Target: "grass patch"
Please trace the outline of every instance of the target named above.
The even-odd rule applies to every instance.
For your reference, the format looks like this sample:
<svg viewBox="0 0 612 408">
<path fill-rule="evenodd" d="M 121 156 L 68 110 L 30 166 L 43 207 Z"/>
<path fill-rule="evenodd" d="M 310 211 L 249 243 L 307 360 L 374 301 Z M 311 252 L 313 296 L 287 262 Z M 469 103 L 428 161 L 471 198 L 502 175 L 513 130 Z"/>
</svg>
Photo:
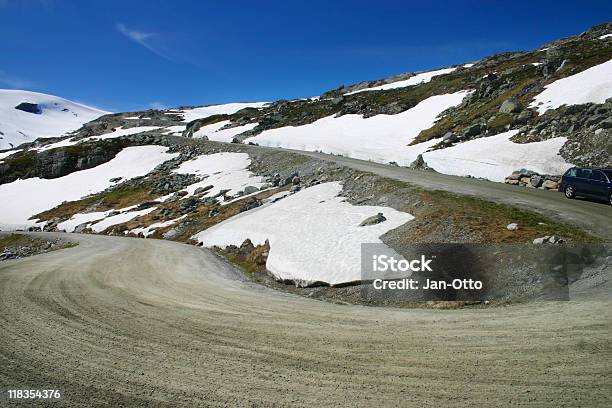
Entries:
<svg viewBox="0 0 612 408">
<path fill-rule="evenodd" d="M 133 187 L 131 186 L 124 186 L 109 191 L 86 197 L 76 201 L 65 202 L 56 207 L 33 216 L 34 219 L 47 220 L 55 218 L 69 218 L 76 213 L 89 212 L 91 207 L 95 207 L 95 211 L 102 211 L 122 208 L 143 203 L 144 202 L 153 200 L 159 197 L 159 194 L 153 194 L 150 192 L 151 186 L 145 186 Z"/>
<path fill-rule="evenodd" d="M 423 201 L 431 205 L 426 216 L 430 219 L 438 220 L 444 223 L 457 222 L 464 228 L 479 230 L 486 242 L 497 243 L 522 242 L 546 235 L 557 235 L 576 242 L 599 242 L 597 238 L 576 227 L 554 221 L 538 213 L 514 207 L 509 205 L 496 203 L 472 197 L 460 195 L 444 191 L 436 190 L 432 191 L 422 191 L 420 195 Z M 510 231 L 505 227 L 511 223 L 517 223 L 520 228 L 515 231 Z"/>
</svg>

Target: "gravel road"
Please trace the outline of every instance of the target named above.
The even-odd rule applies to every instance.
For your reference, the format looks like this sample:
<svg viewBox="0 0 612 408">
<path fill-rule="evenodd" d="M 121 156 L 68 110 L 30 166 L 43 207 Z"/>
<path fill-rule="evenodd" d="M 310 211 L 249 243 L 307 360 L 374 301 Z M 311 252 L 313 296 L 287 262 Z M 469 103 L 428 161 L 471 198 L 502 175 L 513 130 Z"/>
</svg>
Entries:
<svg viewBox="0 0 612 408">
<path fill-rule="evenodd" d="M 500 308 L 452 310 L 407 310 L 338 305 L 293 296 L 242 281 L 240 273 L 207 250 L 173 242 L 88 235 L 72 235 L 80 246 L 0 264 L 0 388 L 60 387 L 65 390 L 64 406 L 418 406 L 494 406 L 534 404 L 538 406 L 608 406 L 612 405 L 611 298 L 609 284 L 594 289 L 583 285 L 570 302 L 543 302 Z"/>
<path fill-rule="evenodd" d="M 612 207 L 604 201 L 596 202 L 579 199 L 570 200 L 565 198 L 562 193 L 555 191 L 549 191 L 513 186 L 495 182 L 470 178 L 447 175 L 431 171 L 422 171 L 322 153 L 286 149 L 272 148 L 276 150 L 287 151 L 323 160 L 332 161 L 340 165 L 394 179 L 411 183 L 429 189 L 438 189 L 483 198 L 491 201 L 508 204 L 538 212 L 555 219 L 578 226 L 608 241 L 612 241 Z"/>
</svg>

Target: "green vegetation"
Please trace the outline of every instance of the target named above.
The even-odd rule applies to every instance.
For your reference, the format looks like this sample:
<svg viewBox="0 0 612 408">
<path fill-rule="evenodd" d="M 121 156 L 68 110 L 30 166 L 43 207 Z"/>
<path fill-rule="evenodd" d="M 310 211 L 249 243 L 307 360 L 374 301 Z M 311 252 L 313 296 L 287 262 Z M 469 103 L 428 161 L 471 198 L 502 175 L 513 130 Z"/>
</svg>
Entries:
<svg viewBox="0 0 612 408">
<path fill-rule="evenodd" d="M 465 228 L 477 228 L 483 232 L 486 242 L 517 242 L 524 241 L 547 235 L 557 235 L 576 242 L 596 243 L 600 240 L 578 228 L 552 220 L 540 214 L 508 205 L 495 203 L 477 198 L 438 190 L 428 191 L 423 190 L 421 194 L 422 198 L 433 205 L 430 216 L 435 219 L 439 219 L 446 223 L 453 220 L 462 222 Z M 515 231 L 507 231 L 506 226 L 511 223 L 519 223 L 519 229 Z"/>
<path fill-rule="evenodd" d="M 98 211 L 102 211 L 127 207 L 156 199 L 159 195 L 150 193 L 151 186 L 128 186 L 119 187 L 111 190 L 92 195 L 76 201 L 65 202 L 54 208 L 38 214 L 33 217 L 42 220 L 49 220 L 55 218 L 68 218 L 77 213 L 88 212 L 93 206 Z"/>
</svg>

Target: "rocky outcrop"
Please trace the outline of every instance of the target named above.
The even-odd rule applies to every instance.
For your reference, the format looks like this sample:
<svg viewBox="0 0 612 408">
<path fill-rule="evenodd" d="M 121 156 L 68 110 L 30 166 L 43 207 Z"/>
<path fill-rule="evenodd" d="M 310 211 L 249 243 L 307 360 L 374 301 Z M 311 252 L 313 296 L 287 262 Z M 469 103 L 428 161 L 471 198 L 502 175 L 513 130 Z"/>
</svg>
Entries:
<svg viewBox="0 0 612 408">
<path fill-rule="evenodd" d="M 589 104 L 565 106 L 554 110 L 550 110 L 538 117 L 534 122 L 521 127 L 519 132 L 512 140 L 519 143 L 527 143 L 546 140 L 557 137 L 567 137 L 567 141 L 560 151 L 560 155 L 569 162 L 578 166 L 593 167 L 612 167 L 612 98 L 608 98 L 604 104 Z"/>
<path fill-rule="evenodd" d="M 513 172 L 510 176 L 506 177 L 505 182 L 507 184 L 521 186 L 523 187 L 536 188 L 548 190 L 557 190 L 562 176 L 552 175 L 541 175 L 533 171 L 525 169 L 521 169 Z"/>
<path fill-rule="evenodd" d="M 34 103 L 23 102 L 14 107 L 16 108 L 15 109 L 23 111 L 29 113 L 37 114 L 41 114 L 42 110 L 38 104 Z"/>
<path fill-rule="evenodd" d="M 37 152 L 32 150 L 19 152 L 4 160 L 0 165 L 0 184 L 8 183 L 19 178 L 26 178 L 37 177 L 50 179 L 64 176 L 76 171 L 91 168 L 111 160 L 122 149 L 127 145 L 124 140 L 115 139 L 101 142 L 83 144 Z"/>
</svg>

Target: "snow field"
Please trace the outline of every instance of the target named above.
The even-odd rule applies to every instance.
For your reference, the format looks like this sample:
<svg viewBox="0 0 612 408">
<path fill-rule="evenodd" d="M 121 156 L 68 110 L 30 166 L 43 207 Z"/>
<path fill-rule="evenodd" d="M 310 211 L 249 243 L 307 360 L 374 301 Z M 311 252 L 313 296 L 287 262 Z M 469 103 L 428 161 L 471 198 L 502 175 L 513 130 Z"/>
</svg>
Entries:
<svg viewBox="0 0 612 408">
<path fill-rule="evenodd" d="M 308 188 L 275 202 L 241 214 L 197 234 L 193 237 L 207 247 L 218 246 L 239 245 L 248 238 L 256 245 L 269 241 L 270 251 L 266 266 L 275 276 L 281 279 L 291 280 L 301 285 L 306 285 L 318 282 L 337 284 L 360 280 L 361 243 L 381 243 L 379 236 L 413 219 L 412 215 L 386 207 L 372 206 L 355 206 L 346 202 L 344 197 L 339 196 L 343 186 L 337 182 L 330 182 Z M 388 220 L 378 224 L 362 227 L 358 225 L 366 218 L 375 215 L 381 211 Z"/>
</svg>

